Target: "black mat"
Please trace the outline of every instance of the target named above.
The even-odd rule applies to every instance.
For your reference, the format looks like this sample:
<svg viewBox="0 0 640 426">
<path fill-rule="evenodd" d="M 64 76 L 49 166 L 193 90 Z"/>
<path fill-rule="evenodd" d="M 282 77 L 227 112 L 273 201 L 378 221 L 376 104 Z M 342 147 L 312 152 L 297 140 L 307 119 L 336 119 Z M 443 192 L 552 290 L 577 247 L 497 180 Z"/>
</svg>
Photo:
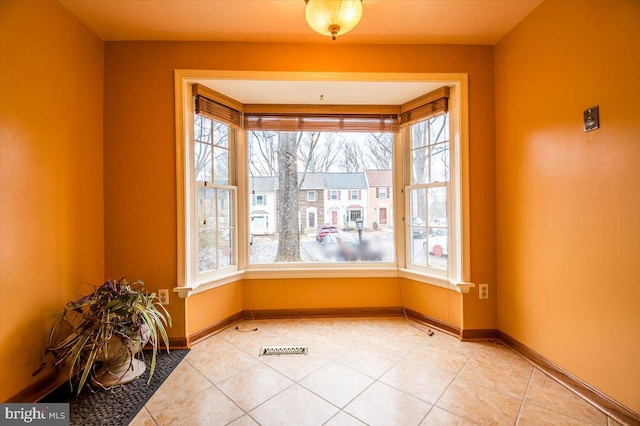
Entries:
<svg viewBox="0 0 640 426">
<path fill-rule="evenodd" d="M 152 353 L 145 351 L 145 361 L 147 365 L 147 369 L 141 378 L 121 387 L 111 390 L 98 390 L 93 392 L 85 388 L 81 394 L 77 397 L 71 392 L 68 382 L 61 386 L 39 402 L 62 403 L 70 403 L 70 424 L 86 426 L 93 425 L 128 425 L 144 406 L 149 399 L 190 350 L 184 350 L 173 350 L 168 354 L 164 352 L 158 352 L 156 367 L 151 382 L 147 384 L 149 376 L 149 366 Z"/>
</svg>

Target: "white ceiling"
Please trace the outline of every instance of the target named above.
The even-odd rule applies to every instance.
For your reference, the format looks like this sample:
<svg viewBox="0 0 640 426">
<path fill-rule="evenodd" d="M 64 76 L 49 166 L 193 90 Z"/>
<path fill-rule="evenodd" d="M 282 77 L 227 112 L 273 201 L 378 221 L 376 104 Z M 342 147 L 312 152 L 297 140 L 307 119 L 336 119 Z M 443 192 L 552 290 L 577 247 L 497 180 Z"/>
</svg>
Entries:
<svg viewBox="0 0 640 426">
<path fill-rule="evenodd" d="M 144 40 L 265 42 L 344 44 L 468 44 L 491 45 L 496 43 L 543 1 L 535 0 L 363 0 L 363 18 L 355 29 L 334 41 L 311 30 L 304 18 L 305 0 L 60 0 L 58 1 L 105 41 Z M 239 79 L 201 80 L 205 85 L 243 103 L 300 104 L 337 104 L 398 105 L 443 85 L 426 82 L 301 81 Z"/>
<path fill-rule="evenodd" d="M 407 102 L 422 94 L 428 93 L 442 86 L 443 83 L 408 81 L 404 82 L 330 81 L 253 80 L 208 79 L 196 81 L 243 104 L 295 104 L 338 105 L 399 105 Z"/>
</svg>

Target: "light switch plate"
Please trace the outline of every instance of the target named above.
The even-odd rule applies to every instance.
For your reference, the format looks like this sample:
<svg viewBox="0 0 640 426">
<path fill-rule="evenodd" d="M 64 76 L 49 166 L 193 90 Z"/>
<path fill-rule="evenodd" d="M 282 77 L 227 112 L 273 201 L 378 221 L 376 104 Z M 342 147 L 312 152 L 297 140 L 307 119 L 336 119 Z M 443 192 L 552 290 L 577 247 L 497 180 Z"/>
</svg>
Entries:
<svg viewBox="0 0 640 426">
<path fill-rule="evenodd" d="M 599 127 L 599 106 L 596 106 L 586 109 L 583 114 L 584 122 L 584 131 L 587 132 L 598 129 Z"/>
</svg>

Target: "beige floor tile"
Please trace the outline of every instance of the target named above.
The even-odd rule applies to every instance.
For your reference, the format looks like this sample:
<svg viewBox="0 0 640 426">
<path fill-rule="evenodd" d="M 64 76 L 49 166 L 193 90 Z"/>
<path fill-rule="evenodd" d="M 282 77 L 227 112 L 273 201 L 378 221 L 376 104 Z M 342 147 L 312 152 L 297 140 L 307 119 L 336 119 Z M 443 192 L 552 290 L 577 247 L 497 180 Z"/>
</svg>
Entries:
<svg viewBox="0 0 640 426">
<path fill-rule="evenodd" d="M 243 415 L 243 416 L 228 424 L 228 426 L 259 426 L 252 418 L 247 415 Z"/>
<path fill-rule="evenodd" d="M 317 356 L 321 356 L 330 359 L 335 359 L 341 356 L 344 352 L 348 350 L 348 346 L 351 342 L 350 338 L 343 336 L 326 336 L 318 335 L 312 337 L 309 341 L 309 353 Z"/>
<path fill-rule="evenodd" d="M 456 353 L 472 355 L 481 347 L 481 343 L 476 342 L 462 341 L 456 337 L 443 332 L 434 331 L 434 335 L 430 338 L 436 342 L 437 349 L 448 352 L 456 352 Z"/>
<path fill-rule="evenodd" d="M 265 346 L 294 345 L 308 345 L 308 338 L 288 331 L 284 328 L 276 330 L 263 330 L 259 329 L 256 333 L 238 333 L 244 335 L 239 338 L 234 338 L 232 343 L 254 356 L 259 356 L 261 348 Z"/>
<path fill-rule="evenodd" d="M 294 385 L 256 408 L 249 413 L 259 423 L 266 426 L 273 425 L 285 425 L 308 426 L 322 425 L 336 413 L 338 412 L 338 408 L 330 404 L 299 385 Z"/>
<path fill-rule="evenodd" d="M 590 404 L 536 368 L 534 373 L 526 395 L 525 404 L 531 404 L 566 415 L 590 424 L 601 425 L 607 425 L 607 416 Z"/>
<path fill-rule="evenodd" d="M 307 355 L 305 356 L 293 355 L 291 356 L 278 356 L 262 357 L 261 360 L 267 365 L 275 369 L 286 376 L 290 379 L 297 382 L 325 365 L 330 361 L 328 358 L 321 356 Z"/>
<path fill-rule="evenodd" d="M 244 321 L 237 324 L 242 330 L 259 329 L 255 332 L 239 332 L 232 327 L 196 344 L 187 356 L 134 420 L 134 425 L 281 425 L 401 425 L 514 424 L 518 418 L 521 424 L 586 424 L 607 425 L 607 417 L 595 408 L 537 370 L 505 346 L 489 343 L 465 342 L 435 329 L 431 337 L 424 331 L 428 327 L 400 318 L 323 318 L 305 319 Z M 260 348 L 265 345 L 287 345 L 307 344 L 311 353 L 306 356 L 258 357 Z M 520 411 L 524 394 L 526 403 Z"/>
<path fill-rule="evenodd" d="M 211 382 L 207 379 L 187 362 L 180 362 L 177 366 L 160 387 L 147 402 L 145 406 L 149 411 L 153 415 L 165 409 L 168 405 L 176 403 L 194 394 L 212 386 Z"/>
<path fill-rule="evenodd" d="M 144 407 L 129 424 L 129 426 L 156 426 L 155 422 L 147 410 Z"/>
<path fill-rule="evenodd" d="M 432 366 L 451 373 L 456 374 L 461 371 L 472 355 L 468 353 L 463 353 L 443 351 L 435 345 L 430 347 L 425 346 L 418 349 L 413 349 L 407 356 L 406 358 L 420 360 Z"/>
<path fill-rule="evenodd" d="M 341 411 L 330 419 L 324 426 L 365 426 L 365 424 L 348 414 L 343 411 Z"/>
<path fill-rule="evenodd" d="M 258 340 L 275 329 L 275 326 L 270 325 L 266 322 L 261 323 L 260 321 L 253 322 L 251 321 L 245 321 L 236 324 L 217 334 L 216 336 L 234 345 L 241 346 L 246 345 L 251 342 Z M 238 329 L 235 328 L 237 325 Z M 255 331 L 251 330 L 258 329 Z"/>
<path fill-rule="evenodd" d="M 211 387 L 193 395 L 189 398 L 184 399 L 180 402 L 169 406 L 157 414 L 152 415 L 159 425 L 174 425 L 197 426 L 224 425 L 242 416 L 243 412 L 240 408 L 215 387 Z"/>
<path fill-rule="evenodd" d="M 367 424 L 384 426 L 395 425 L 418 425 L 425 416 L 431 407 L 431 405 L 419 399 L 397 390 L 382 383 L 377 382 L 368 388 L 345 408 L 345 411 Z"/>
<path fill-rule="evenodd" d="M 525 404 L 521 413 L 517 424 L 525 426 L 528 425 L 552 425 L 575 426 L 581 426 L 585 424 L 584 422 L 544 408 L 529 404 Z"/>
<path fill-rule="evenodd" d="M 374 379 L 350 368 L 335 362 L 331 362 L 307 377 L 299 383 L 301 385 L 335 405 L 342 408 L 360 393 L 368 386 L 373 383 Z"/>
<path fill-rule="evenodd" d="M 521 398 L 524 396 L 526 390 L 533 371 L 533 366 L 508 350 L 503 348 L 482 347 L 474 354 L 461 372 L 459 377 L 478 386 L 490 389 L 511 396 Z"/>
<path fill-rule="evenodd" d="M 424 362 L 413 359 L 406 359 L 401 361 L 392 368 L 381 377 L 380 381 L 428 402 L 434 404 L 454 379 L 455 374 L 437 369 Z"/>
<path fill-rule="evenodd" d="M 218 388 L 247 412 L 283 390 L 294 383 L 278 372 L 269 367 L 262 364 L 258 364 L 218 384 Z"/>
<path fill-rule="evenodd" d="M 372 350 L 365 345 L 359 345 L 357 346 L 352 346 L 350 350 L 346 351 L 341 355 L 335 359 L 342 364 L 347 366 L 374 378 L 378 378 L 396 363 L 401 358 L 385 352 Z"/>
<path fill-rule="evenodd" d="M 213 354 L 224 352 L 236 349 L 236 346 L 229 343 L 220 337 L 216 335 L 208 338 L 194 345 L 184 359 L 190 362 L 196 362 L 209 357 Z"/>
<path fill-rule="evenodd" d="M 517 418 L 521 404 L 521 399 L 508 396 L 491 390 L 478 387 L 473 383 L 466 382 L 457 377 L 437 403 L 437 406 L 456 415 L 476 423 L 481 424 L 513 425 Z"/>
<path fill-rule="evenodd" d="M 444 410 L 438 407 L 433 407 L 425 419 L 419 426 L 440 426 L 444 425 L 449 426 L 472 426 L 476 424 L 468 420 L 455 415 Z"/>
<path fill-rule="evenodd" d="M 372 335 L 367 335 L 366 331 L 354 338 L 354 341 L 356 341 L 363 346 L 367 346 L 369 350 L 373 350 L 387 353 L 395 357 L 400 358 L 405 356 L 425 337 L 413 337 L 403 336 L 399 334 L 395 334 L 389 331 L 377 333 L 372 333 Z"/>
<path fill-rule="evenodd" d="M 195 360 L 190 362 L 193 366 L 206 377 L 215 384 L 217 384 L 261 362 L 256 358 L 239 349 L 233 349 L 219 353 L 213 353 L 210 357 Z"/>
</svg>

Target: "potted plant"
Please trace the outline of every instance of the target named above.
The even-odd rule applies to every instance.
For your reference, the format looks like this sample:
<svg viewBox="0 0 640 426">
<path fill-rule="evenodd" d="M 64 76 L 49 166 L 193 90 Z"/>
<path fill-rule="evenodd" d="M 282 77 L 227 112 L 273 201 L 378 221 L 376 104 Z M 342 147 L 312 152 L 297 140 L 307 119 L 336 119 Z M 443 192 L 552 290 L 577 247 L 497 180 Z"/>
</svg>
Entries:
<svg viewBox="0 0 640 426">
<path fill-rule="evenodd" d="M 165 326 L 171 326 L 171 317 L 154 293 L 145 292 L 143 281 L 129 282 L 124 278 L 118 280 L 109 280 L 94 289 L 92 293 L 77 300 L 69 302 L 57 317 L 50 330 L 45 355 L 50 354 L 53 359 L 50 363 L 58 369 L 68 365 L 70 386 L 76 384 L 78 395 L 89 379 L 94 384 L 106 388 L 129 382 L 140 376 L 146 369 L 144 362 L 136 358 L 137 353 L 142 354 L 141 347 L 148 343 L 152 349 L 152 356 L 150 366 L 150 380 L 155 368 L 158 348 L 161 339 L 168 351 L 168 338 Z M 44 361 L 34 375 L 40 372 L 48 363 Z"/>
</svg>

